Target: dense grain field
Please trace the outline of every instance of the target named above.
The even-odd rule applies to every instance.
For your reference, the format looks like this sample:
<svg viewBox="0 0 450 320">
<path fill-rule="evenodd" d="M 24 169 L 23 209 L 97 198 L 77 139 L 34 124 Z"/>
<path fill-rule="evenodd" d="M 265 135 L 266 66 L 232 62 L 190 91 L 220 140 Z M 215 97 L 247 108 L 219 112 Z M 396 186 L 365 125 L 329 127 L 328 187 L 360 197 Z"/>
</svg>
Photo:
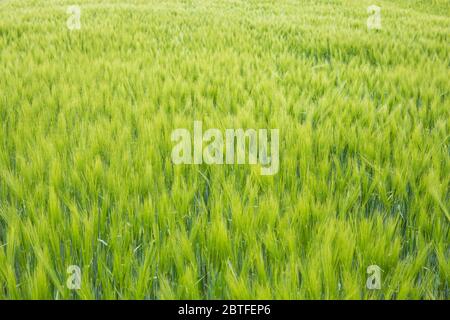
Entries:
<svg viewBox="0 0 450 320">
<path fill-rule="evenodd" d="M 450 295 L 450 141 L 449 60 L 450 4 L 449 0 L 339 1 L 250 0 L 166 1 L 123 0 L 19 1 L 0 1 L 0 299 L 220 299 L 224 298 L 327 299 L 448 299 Z M 175 165 L 171 158 L 171 133 L 178 128 L 192 129 L 195 120 L 202 121 L 204 128 L 279 129 L 279 171 L 273 175 L 261 176 L 258 165 Z M 68 5 L 78 5 L 81 10 L 81 29 L 72 31 L 66 26 Z M 382 30 L 367 29 L 368 5 L 381 6 Z M 368 266 L 381 267 L 381 289 L 367 289 Z M 72 264 L 81 269 L 80 290 L 71 290 L 66 284 Z"/>
</svg>

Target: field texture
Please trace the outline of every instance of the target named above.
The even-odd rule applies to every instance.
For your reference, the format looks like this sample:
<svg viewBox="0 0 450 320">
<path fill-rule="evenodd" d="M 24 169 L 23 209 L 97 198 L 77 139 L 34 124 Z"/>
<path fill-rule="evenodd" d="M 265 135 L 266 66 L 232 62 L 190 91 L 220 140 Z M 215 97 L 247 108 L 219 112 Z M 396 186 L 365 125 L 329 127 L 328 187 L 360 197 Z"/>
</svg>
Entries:
<svg viewBox="0 0 450 320">
<path fill-rule="evenodd" d="M 294 1 L 290 0 L 88 1 L 2 0 L 0 10 L 0 299 L 177 299 L 250 298 L 301 299 L 448 299 L 450 295 L 450 67 L 449 60 L 450 4 L 449 0 Z M 276 175 L 262 176 L 258 165 L 173 165 L 171 132 L 180 127 L 192 130 L 194 120 L 202 121 L 204 128 L 280 129 L 279 170 Z M 368 5 L 381 6 L 382 30 L 367 29 Z M 67 26 L 69 4 L 81 7 L 81 29 L 70 31 Z M 381 289 L 367 289 L 368 266 L 381 267 Z M 67 286 L 71 264 L 81 269 L 81 284 L 78 291 Z"/>
</svg>

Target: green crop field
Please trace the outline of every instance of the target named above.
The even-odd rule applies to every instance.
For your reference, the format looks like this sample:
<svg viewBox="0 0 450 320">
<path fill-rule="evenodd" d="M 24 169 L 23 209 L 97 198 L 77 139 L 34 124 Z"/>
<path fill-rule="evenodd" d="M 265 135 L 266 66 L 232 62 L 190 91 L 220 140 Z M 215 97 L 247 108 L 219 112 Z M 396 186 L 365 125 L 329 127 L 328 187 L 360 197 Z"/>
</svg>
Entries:
<svg viewBox="0 0 450 320">
<path fill-rule="evenodd" d="M 0 299 L 450 299 L 450 0 L 310 0 L 194 0 L 190 1 L 104 0 L 0 0 Z M 229 128 L 279 130 L 279 169 L 273 174 L 261 175 L 262 163 L 176 164 L 171 157 L 175 143 L 171 135 L 178 128 L 194 131 L 194 121 L 201 121 L 204 130 L 215 128 L 222 132 Z M 381 29 L 368 28 L 369 5 L 380 6 Z M 68 6 L 80 7 L 79 28 L 68 28 L 73 15 Z"/>
</svg>

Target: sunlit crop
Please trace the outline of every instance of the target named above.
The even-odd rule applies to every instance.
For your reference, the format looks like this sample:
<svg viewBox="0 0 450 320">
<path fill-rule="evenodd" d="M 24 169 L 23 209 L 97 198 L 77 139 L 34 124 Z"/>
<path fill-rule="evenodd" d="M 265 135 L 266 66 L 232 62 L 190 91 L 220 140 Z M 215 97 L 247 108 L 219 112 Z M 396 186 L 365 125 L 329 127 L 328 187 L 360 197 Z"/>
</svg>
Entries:
<svg viewBox="0 0 450 320">
<path fill-rule="evenodd" d="M 450 69 L 449 56 L 450 4 L 448 0 L 343 1 L 245 0 L 194 0 L 190 1 L 98 0 L 7 0 L 0 3 L 0 299 L 440 299 L 450 298 Z M 206 128 L 279 129 L 279 171 L 274 175 L 261 175 L 259 164 L 173 164 L 171 132 L 182 127 L 192 131 L 194 121 L 201 121 Z M 381 6 L 381 30 L 367 29 L 368 5 Z M 381 289 L 367 288 L 367 268 L 373 264 L 381 268 Z M 73 5 L 81 7 L 80 29 L 69 30 L 67 7 Z M 69 265 L 81 268 L 80 289 L 68 288 Z"/>
</svg>

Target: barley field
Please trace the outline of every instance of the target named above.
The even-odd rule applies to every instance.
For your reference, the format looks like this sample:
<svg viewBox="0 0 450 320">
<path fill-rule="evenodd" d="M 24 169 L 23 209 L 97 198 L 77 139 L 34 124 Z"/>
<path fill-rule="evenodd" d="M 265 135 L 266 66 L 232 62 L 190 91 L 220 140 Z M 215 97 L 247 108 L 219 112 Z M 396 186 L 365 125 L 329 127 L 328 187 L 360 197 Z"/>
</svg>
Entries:
<svg viewBox="0 0 450 320">
<path fill-rule="evenodd" d="M 450 295 L 450 2 L 446 0 L 297 0 L 162 0 L 73 0 L 67 1 L 1 0 L 0 13 L 0 299 L 449 299 Z M 279 129 L 279 170 L 274 175 L 260 175 L 260 164 L 174 164 L 170 156 L 174 145 L 170 135 L 177 128 L 193 129 L 194 121 L 202 121 L 203 128 Z M 381 30 L 367 27 L 369 5 L 381 7 Z M 69 6 L 80 7 L 80 29 L 68 29 Z M 381 276 L 378 288 L 370 288 L 372 269 Z M 75 275 L 80 276 L 77 288 L 70 287 Z"/>
</svg>

